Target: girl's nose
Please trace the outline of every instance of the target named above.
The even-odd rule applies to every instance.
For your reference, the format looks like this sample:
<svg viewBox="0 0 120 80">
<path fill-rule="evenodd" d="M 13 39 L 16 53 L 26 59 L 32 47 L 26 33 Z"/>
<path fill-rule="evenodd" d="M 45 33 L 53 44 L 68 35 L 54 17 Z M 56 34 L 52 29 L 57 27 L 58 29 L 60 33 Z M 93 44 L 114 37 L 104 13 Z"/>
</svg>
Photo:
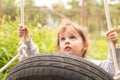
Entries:
<svg viewBox="0 0 120 80">
<path fill-rule="evenodd" d="M 65 44 L 69 44 L 70 43 L 68 38 L 67 40 L 66 38 L 65 43 Z"/>
</svg>

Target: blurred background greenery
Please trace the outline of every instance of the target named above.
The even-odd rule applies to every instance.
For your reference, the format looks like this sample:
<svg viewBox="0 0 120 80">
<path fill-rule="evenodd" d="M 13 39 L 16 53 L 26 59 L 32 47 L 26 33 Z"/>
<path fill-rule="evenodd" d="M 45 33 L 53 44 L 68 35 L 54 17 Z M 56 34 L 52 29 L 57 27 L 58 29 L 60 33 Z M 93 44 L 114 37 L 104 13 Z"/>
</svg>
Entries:
<svg viewBox="0 0 120 80">
<path fill-rule="evenodd" d="M 98 60 L 102 60 L 106 59 L 109 52 L 108 43 L 105 36 L 105 32 L 107 31 L 107 26 L 105 14 L 104 9 L 103 0 L 83 0 L 83 2 L 80 2 L 80 0 L 69 0 L 69 1 L 66 8 L 66 5 L 62 3 L 62 0 L 58 0 L 58 2 L 51 4 L 51 8 L 46 6 L 36 6 L 34 0 L 25 0 L 25 23 L 29 28 L 31 37 L 38 47 L 40 52 L 42 53 L 47 52 L 53 52 L 55 51 L 56 43 L 56 31 L 58 27 L 59 22 L 64 18 L 68 18 L 77 23 L 81 25 L 88 30 L 90 42 L 90 46 L 88 52 L 87 58 L 89 58 Z M 16 0 L 0 0 L 0 68 L 2 67 L 9 61 L 17 54 L 17 50 L 20 45 L 20 40 L 21 40 L 17 35 L 17 28 L 20 23 L 20 1 L 16 2 Z M 110 11 L 111 21 L 112 27 L 116 28 L 117 29 L 120 25 L 120 16 L 119 18 L 120 10 L 120 5 L 119 0 L 115 0 L 113 1 L 118 1 L 118 3 L 114 5 L 112 4 L 109 5 Z M 4 80 L 5 77 L 10 70 L 14 66 L 18 63 L 18 60 L 17 60 L 6 70 L 2 73 L 0 73 L 0 80 Z M 120 41 L 118 41 L 118 45 L 120 42 Z"/>
</svg>

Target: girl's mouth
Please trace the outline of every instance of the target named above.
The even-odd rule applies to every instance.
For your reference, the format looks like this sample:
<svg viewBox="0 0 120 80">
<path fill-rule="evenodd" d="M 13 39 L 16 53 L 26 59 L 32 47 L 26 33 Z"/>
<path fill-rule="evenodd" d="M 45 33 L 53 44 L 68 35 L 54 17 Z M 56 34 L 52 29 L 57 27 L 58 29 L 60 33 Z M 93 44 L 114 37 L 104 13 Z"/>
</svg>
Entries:
<svg viewBox="0 0 120 80">
<path fill-rule="evenodd" d="M 71 49 L 71 47 L 67 47 L 69 46 L 65 47 L 65 51 L 70 51 Z"/>
</svg>

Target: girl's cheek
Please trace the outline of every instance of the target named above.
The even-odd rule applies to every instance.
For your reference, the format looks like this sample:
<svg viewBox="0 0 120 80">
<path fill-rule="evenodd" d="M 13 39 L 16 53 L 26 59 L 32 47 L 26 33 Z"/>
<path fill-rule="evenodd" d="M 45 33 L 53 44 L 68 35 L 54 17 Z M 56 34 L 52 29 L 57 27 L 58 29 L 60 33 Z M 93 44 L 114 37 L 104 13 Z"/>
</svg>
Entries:
<svg viewBox="0 0 120 80">
<path fill-rule="evenodd" d="M 61 43 L 60 48 L 61 50 L 63 46 L 63 45 Z"/>
<path fill-rule="evenodd" d="M 65 43 L 62 41 L 60 41 L 60 45 L 63 45 Z"/>
</svg>

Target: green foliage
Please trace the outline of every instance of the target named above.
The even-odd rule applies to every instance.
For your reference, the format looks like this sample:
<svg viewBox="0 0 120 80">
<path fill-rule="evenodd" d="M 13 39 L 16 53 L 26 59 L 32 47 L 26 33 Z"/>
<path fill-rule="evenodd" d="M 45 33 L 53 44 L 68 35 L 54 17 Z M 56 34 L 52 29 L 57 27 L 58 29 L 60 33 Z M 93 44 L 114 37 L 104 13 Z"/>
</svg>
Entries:
<svg viewBox="0 0 120 80">
<path fill-rule="evenodd" d="M 1 67 L 8 63 L 9 60 L 13 57 L 14 57 L 17 52 L 18 44 L 19 40 L 17 34 L 16 33 L 17 29 L 17 25 L 15 24 L 18 24 L 18 21 L 15 21 L 14 23 L 11 21 L 7 21 L 3 18 L 4 19 L 0 19 L 1 24 L 0 27 L 0 64 L 1 62 L 0 67 Z M 14 63 L 6 70 L 1 74 L 0 75 L 0 80 L 5 80 L 3 79 L 10 69 L 14 66 L 17 61 Z"/>
<path fill-rule="evenodd" d="M 2 6 L 6 8 L 7 7 L 18 7 L 16 6 L 20 5 L 20 1 L 22 0 L 19 0 L 18 4 L 16 4 L 16 0 L 2 0 Z M 24 0 L 25 4 L 25 6 L 30 6 L 28 5 L 34 6 L 35 5 L 34 0 L 31 0 L 27 1 L 29 0 Z"/>
<path fill-rule="evenodd" d="M 56 43 L 56 39 L 55 34 L 56 36 L 56 30 L 54 29 L 50 29 L 46 26 L 45 26 L 41 28 L 37 27 L 35 27 L 31 28 L 30 32 L 31 30 L 31 36 L 33 40 L 37 45 L 38 47 L 39 45 L 38 49 L 39 47 L 39 50 L 41 53 L 46 52 L 54 52 L 55 50 Z"/>
<path fill-rule="evenodd" d="M 5 7 L 15 7 L 15 0 L 2 0 L 2 6 Z"/>
<path fill-rule="evenodd" d="M 88 52 L 88 58 L 91 58 L 97 60 L 105 60 L 107 57 L 109 52 L 107 51 L 109 50 L 108 47 L 108 42 L 105 40 L 106 38 L 102 36 L 98 36 L 98 37 L 95 36 L 91 38 L 93 40 L 89 42 L 91 42 L 90 45 Z"/>
</svg>

